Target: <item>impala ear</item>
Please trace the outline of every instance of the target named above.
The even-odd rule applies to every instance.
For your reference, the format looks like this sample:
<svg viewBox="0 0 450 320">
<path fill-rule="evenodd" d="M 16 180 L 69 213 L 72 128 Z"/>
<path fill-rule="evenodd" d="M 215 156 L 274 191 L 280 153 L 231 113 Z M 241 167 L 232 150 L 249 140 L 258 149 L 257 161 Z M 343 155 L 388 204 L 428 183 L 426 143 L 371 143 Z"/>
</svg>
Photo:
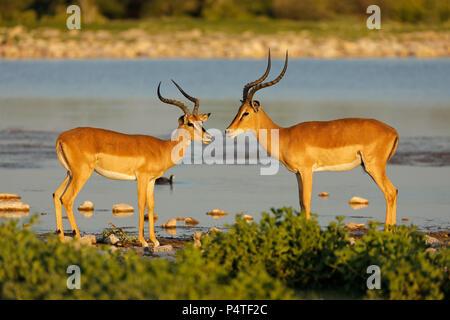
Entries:
<svg viewBox="0 0 450 320">
<path fill-rule="evenodd" d="M 200 119 L 200 121 L 204 122 L 208 119 L 211 114 L 212 113 L 208 113 L 206 114 L 200 114 L 198 115 Z"/>
<path fill-rule="evenodd" d="M 178 120 L 179 125 L 181 125 L 185 123 L 186 121 L 186 115 L 182 115 L 184 116 L 180 116 Z"/>
<path fill-rule="evenodd" d="M 251 105 L 255 112 L 258 112 L 259 111 L 260 103 L 258 100 L 252 100 L 251 103 Z"/>
</svg>

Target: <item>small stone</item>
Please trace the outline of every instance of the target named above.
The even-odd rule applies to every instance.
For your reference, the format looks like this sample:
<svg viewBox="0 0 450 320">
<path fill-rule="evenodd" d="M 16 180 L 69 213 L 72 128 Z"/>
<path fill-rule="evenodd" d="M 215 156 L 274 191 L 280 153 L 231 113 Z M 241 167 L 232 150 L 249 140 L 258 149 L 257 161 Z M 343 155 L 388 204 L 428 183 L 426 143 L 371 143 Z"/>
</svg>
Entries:
<svg viewBox="0 0 450 320">
<path fill-rule="evenodd" d="M 348 230 L 352 231 L 361 229 L 365 229 L 365 225 L 363 224 L 359 224 L 352 222 L 347 222 L 345 226 Z"/>
<path fill-rule="evenodd" d="M 113 245 L 116 245 L 119 241 L 119 240 L 115 234 L 113 234 L 109 235 L 106 239 L 106 243 Z"/>
<path fill-rule="evenodd" d="M 176 228 L 176 219 L 172 218 L 161 226 L 163 228 Z"/>
<path fill-rule="evenodd" d="M 153 220 L 155 223 L 158 219 L 158 215 L 154 214 L 153 215 Z M 148 214 L 145 214 L 144 216 L 144 220 L 147 221 L 148 221 Z"/>
<path fill-rule="evenodd" d="M 84 201 L 83 204 L 81 204 L 78 208 L 79 211 L 93 211 L 94 209 L 94 204 L 90 201 Z"/>
<path fill-rule="evenodd" d="M 183 221 L 186 219 L 183 217 L 177 217 L 176 220 L 179 221 Z"/>
<path fill-rule="evenodd" d="M 211 227 L 209 230 L 209 233 L 213 233 L 215 232 L 220 233 L 224 232 L 223 231 L 215 227 Z"/>
<path fill-rule="evenodd" d="M 191 217 L 189 217 L 185 219 L 185 222 L 187 226 L 194 226 L 199 224 L 199 221 Z"/>
<path fill-rule="evenodd" d="M 426 244 L 432 246 L 430 247 L 435 247 L 440 245 L 441 244 L 439 240 L 433 237 L 426 235 L 425 236 L 425 242 Z"/>
<path fill-rule="evenodd" d="M 228 213 L 224 212 L 224 211 L 217 208 L 213 209 L 213 210 L 206 213 L 208 215 L 219 217 L 228 215 Z"/>
<path fill-rule="evenodd" d="M 355 196 L 351 198 L 349 202 L 351 204 L 369 204 L 369 201 L 367 199 L 360 197 Z"/>
<path fill-rule="evenodd" d="M 354 245 L 356 242 L 354 237 L 351 237 L 348 239 L 350 243 L 350 245 Z"/>
<path fill-rule="evenodd" d="M 84 242 L 88 244 L 96 244 L 96 239 L 95 235 L 89 234 L 91 235 L 86 235 L 80 238 L 79 241 Z"/>
<path fill-rule="evenodd" d="M 193 239 L 196 240 L 200 240 L 203 235 L 203 232 L 195 232 L 193 236 Z"/>
<path fill-rule="evenodd" d="M 253 217 L 249 215 L 244 215 L 243 217 L 247 222 L 248 223 L 252 221 L 253 221 Z"/>
<path fill-rule="evenodd" d="M 400 220 L 407 222 L 406 221 L 410 220 L 409 219 L 405 217 Z"/>
<path fill-rule="evenodd" d="M 430 247 L 431 248 L 427 248 L 425 251 L 425 252 L 429 252 L 434 254 L 435 253 L 437 252 L 437 249 Z"/>
<path fill-rule="evenodd" d="M 321 192 L 323 193 L 319 193 L 318 196 L 321 197 L 327 197 L 330 195 L 326 192 Z"/>
<path fill-rule="evenodd" d="M 29 212 L 30 207 L 28 204 L 24 204 L 21 200 L 8 200 L 4 201 L 0 201 L 0 212 Z"/>
<path fill-rule="evenodd" d="M 15 194 L 4 193 L 0 193 L 0 200 L 19 200 L 22 198 L 19 195 Z"/>
<path fill-rule="evenodd" d="M 114 204 L 112 208 L 113 213 L 131 212 L 134 212 L 134 208 L 130 205 L 124 203 L 120 203 L 118 204 Z"/>
<path fill-rule="evenodd" d="M 200 245 L 202 245 L 200 240 L 194 240 L 194 245 L 193 246 L 198 248 L 202 246 Z"/>
<path fill-rule="evenodd" d="M 174 250 L 172 245 L 168 244 L 169 245 L 165 245 L 156 247 L 149 248 L 149 249 L 151 253 L 164 252 L 172 251 Z"/>
</svg>

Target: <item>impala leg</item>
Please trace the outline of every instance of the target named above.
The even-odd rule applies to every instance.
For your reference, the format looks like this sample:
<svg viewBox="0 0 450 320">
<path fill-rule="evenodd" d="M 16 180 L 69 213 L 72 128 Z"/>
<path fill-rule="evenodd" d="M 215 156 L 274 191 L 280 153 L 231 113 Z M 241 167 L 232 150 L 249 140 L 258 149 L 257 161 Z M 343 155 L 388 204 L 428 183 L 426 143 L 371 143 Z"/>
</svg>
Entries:
<svg viewBox="0 0 450 320">
<path fill-rule="evenodd" d="M 302 183 L 302 201 L 304 206 L 306 217 L 309 220 L 311 217 L 311 198 L 312 192 L 313 176 L 312 169 L 306 169 L 300 171 Z"/>
<path fill-rule="evenodd" d="M 380 188 L 384 195 L 386 200 L 386 209 L 385 230 L 388 226 L 396 224 L 396 214 L 397 194 L 398 190 L 396 188 L 387 177 L 385 171 L 385 167 L 371 167 L 366 165 L 366 170 Z"/>
<path fill-rule="evenodd" d="M 147 190 L 149 183 L 149 179 L 146 177 L 139 177 L 138 175 L 137 182 L 138 200 L 139 212 L 139 216 L 138 239 L 139 241 L 143 247 L 148 247 L 148 244 L 145 239 L 144 234 L 144 221 L 145 209 L 147 198 Z"/>
<path fill-rule="evenodd" d="M 56 227 L 57 225 L 56 231 L 60 240 L 64 240 L 64 235 L 62 217 L 62 205 L 61 198 L 65 191 L 71 179 L 70 172 L 67 172 L 67 176 L 66 177 L 62 183 L 58 188 L 53 195 L 55 211 L 56 221 Z"/>
<path fill-rule="evenodd" d="M 154 225 L 154 187 L 155 179 L 151 179 L 149 183 L 147 189 L 147 198 L 146 200 L 148 212 L 149 234 L 150 241 L 152 242 L 154 247 L 158 247 L 160 242 L 156 239 Z"/>
<path fill-rule="evenodd" d="M 303 201 L 303 187 L 302 178 L 299 172 L 297 172 L 296 175 L 297 180 L 298 184 L 299 194 L 300 212 L 305 211 L 305 207 Z"/>
<path fill-rule="evenodd" d="M 72 171 L 72 177 L 71 181 L 68 186 L 61 198 L 62 203 L 66 211 L 72 230 L 74 234 L 75 238 L 80 238 L 80 233 L 77 226 L 74 216 L 73 211 L 73 204 L 77 195 L 81 190 L 84 185 L 91 175 L 93 171 L 85 167 L 84 170 L 81 169 L 77 171 Z"/>
</svg>

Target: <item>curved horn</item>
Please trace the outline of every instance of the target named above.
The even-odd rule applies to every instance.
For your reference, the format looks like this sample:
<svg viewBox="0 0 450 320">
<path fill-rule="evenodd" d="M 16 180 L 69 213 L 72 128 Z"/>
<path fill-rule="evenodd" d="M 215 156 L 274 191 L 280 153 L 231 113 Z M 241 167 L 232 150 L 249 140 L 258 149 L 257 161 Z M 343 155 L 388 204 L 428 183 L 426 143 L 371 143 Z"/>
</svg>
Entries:
<svg viewBox="0 0 450 320">
<path fill-rule="evenodd" d="M 160 81 L 157 91 L 158 97 L 161 101 L 165 103 L 170 104 L 177 106 L 181 109 L 183 110 L 186 115 L 189 115 L 190 113 L 189 109 L 181 102 L 176 100 L 168 99 L 165 98 L 161 96 L 160 91 L 160 87 L 161 83 Z"/>
<path fill-rule="evenodd" d="M 258 91 L 260 89 L 270 86 L 271 86 L 279 82 L 283 77 L 286 71 L 288 63 L 288 51 L 286 51 L 286 55 L 284 67 L 282 71 L 278 77 L 272 81 L 257 85 L 254 87 L 252 89 L 249 94 L 247 99 L 248 101 L 252 101 L 253 96 L 257 90 Z"/>
<path fill-rule="evenodd" d="M 270 71 L 271 65 L 271 58 L 270 49 L 269 47 L 268 56 L 267 68 L 264 74 L 258 79 L 252 82 L 248 83 L 244 86 L 243 93 L 243 98 L 242 102 L 246 101 L 248 95 L 248 91 L 249 91 L 251 87 L 260 83 L 266 79 Z"/>
<path fill-rule="evenodd" d="M 171 80 L 182 94 L 190 101 L 195 103 L 192 114 L 197 114 L 200 102 L 198 98 L 193 97 L 189 95 L 173 80 Z"/>
</svg>

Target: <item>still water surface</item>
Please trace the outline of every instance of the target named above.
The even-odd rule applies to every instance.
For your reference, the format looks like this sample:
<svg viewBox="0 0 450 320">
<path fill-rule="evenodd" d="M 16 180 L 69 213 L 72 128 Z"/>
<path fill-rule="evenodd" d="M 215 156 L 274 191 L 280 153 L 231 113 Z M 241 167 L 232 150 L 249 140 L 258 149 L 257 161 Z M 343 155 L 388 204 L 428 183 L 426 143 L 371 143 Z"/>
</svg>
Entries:
<svg viewBox="0 0 450 320">
<path fill-rule="evenodd" d="M 161 80 L 163 96 L 185 101 L 170 82 L 173 78 L 189 93 L 201 99 L 200 111 L 213 113 L 204 127 L 224 130 L 233 118 L 238 107 L 243 85 L 259 76 L 266 69 L 264 60 L 98 60 L 12 61 L 2 60 L 0 64 L 0 191 L 20 194 L 33 212 L 44 212 L 35 228 L 38 232 L 55 231 L 55 220 L 51 195 L 63 180 L 65 172 L 55 156 L 54 145 L 59 133 L 78 126 L 93 126 L 129 133 L 148 134 L 167 139 L 176 127 L 180 112 L 178 108 L 163 104 L 156 99 L 156 86 Z M 280 83 L 257 93 L 255 98 L 260 100 L 266 112 L 281 126 L 288 126 L 302 121 L 334 119 L 344 117 L 369 117 L 383 121 L 397 129 L 400 135 L 399 149 L 387 169 L 389 178 L 399 189 L 397 222 L 414 223 L 424 229 L 450 228 L 450 59 L 420 60 L 413 59 L 333 60 L 298 59 L 290 61 L 286 75 Z M 200 220 L 199 228 L 222 227 L 226 223 L 233 223 L 236 212 L 246 212 L 258 219 L 259 213 L 272 207 L 291 206 L 298 208 L 298 194 L 295 176 L 282 166 L 276 175 L 262 176 L 258 165 L 190 165 L 182 164 L 169 169 L 165 175 L 175 174 L 175 187 L 157 186 L 155 193 L 155 211 L 160 217 L 157 226 L 173 217 L 193 217 Z M 357 168 L 348 172 L 321 172 L 314 175 L 312 209 L 319 214 L 318 221 L 325 226 L 339 214 L 352 221 L 384 220 L 385 202 L 380 190 L 362 169 Z M 111 212 L 112 203 L 126 202 L 137 208 L 136 182 L 109 180 L 94 174 L 76 199 L 75 207 L 85 200 L 93 201 L 96 209 L 92 218 L 75 213 L 81 232 L 100 232 L 111 222 L 118 226 L 137 227 L 138 214 L 123 218 L 114 217 Z M 347 203 L 354 194 L 369 199 L 370 205 L 362 210 L 354 210 Z M 216 220 L 204 214 L 215 207 L 231 213 L 222 219 Z M 272 67 L 274 78 L 282 67 L 282 60 L 275 60 Z M 185 236 L 191 232 L 191 228 L 177 229 L 177 236 Z M 331 195 L 328 199 L 317 198 L 317 194 L 324 191 Z M 64 228 L 71 230 L 68 221 L 64 219 Z M 159 227 L 158 234 L 168 236 Z M 401 222 L 402 217 L 410 218 L 408 222 Z M 242 145 L 238 156 L 244 156 Z"/>
</svg>

